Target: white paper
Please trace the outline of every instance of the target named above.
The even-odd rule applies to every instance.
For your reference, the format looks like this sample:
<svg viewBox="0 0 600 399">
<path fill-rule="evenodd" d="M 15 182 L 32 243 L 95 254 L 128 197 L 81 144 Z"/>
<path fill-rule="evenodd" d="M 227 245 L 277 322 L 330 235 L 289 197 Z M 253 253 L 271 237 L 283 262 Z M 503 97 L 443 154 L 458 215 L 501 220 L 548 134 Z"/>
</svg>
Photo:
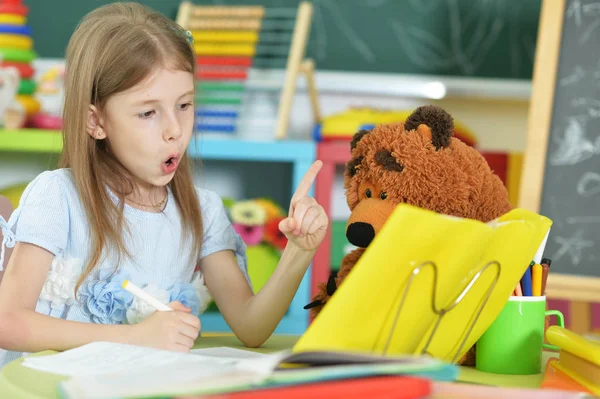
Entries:
<svg viewBox="0 0 600 399">
<path fill-rule="evenodd" d="M 549 235 L 551 229 L 549 229 L 545 236 L 536 253 L 534 257 L 533 261 L 538 264 L 541 264 L 541 260 L 542 260 L 545 249 Z"/>
<path fill-rule="evenodd" d="M 156 369 L 169 369 L 182 370 L 186 369 L 203 370 L 249 370 L 262 373 L 270 373 L 284 355 L 272 355 L 250 354 L 245 351 L 228 348 L 214 348 L 207 350 L 195 350 L 190 353 L 184 353 L 138 346 L 105 342 L 95 342 L 53 355 L 38 357 L 26 357 L 23 362 L 24 366 L 41 371 L 68 376 L 112 375 L 145 370 L 149 368 Z"/>
<path fill-rule="evenodd" d="M 103 375 L 89 375 L 75 376 L 59 385 L 65 397 L 76 399 L 97 399 L 154 396 L 166 396 L 183 395 L 190 392 L 197 393 L 207 392 L 216 389 L 232 390 L 236 387 L 260 383 L 266 376 L 257 371 L 253 372 L 237 370 L 233 367 L 215 364 L 207 365 L 199 363 L 185 364 L 170 367 L 149 367 L 139 370 L 133 370 L 109 376 Z"/>
<path fill-rule="evenodd" d="M 226 347 L 214 347 L 210 348 L 197 349 L 190 351 L 191 354 L 205 358 L 208 361 L 213 361 L 219 364 L 235 366 L 238 370 L 243 370 L 258 371 L 265 374 L 272 372 L 289 353 L 288 351 L 283 351 L 275 353 L 267 354 L 260 353 L 247 350 L 243 350 Z"/>
<path fill-rule="evenodd" d="M 270 375 L 284 357 L 284 353 L 269 355 L 229 348 L 215 348 L 195 350 L 189 353 L 184 353 L 123 344 L 104 342 L 96 342 L 53 355 L 36 357 L 25 357 L 23 366 L 46 372 L 73 377 L 60 385 L 67 397 L 88 398 L 139 396 L 163 393 L 198 391 L 209 389 L 230 387 L 259 382 Z"/>
<path fill-rule="evenodd" d="M 257 352 L 227 347 L 212 347 L 210 348 L 195 349 L 190 351 L 191 354 L 213 357 L 219 359 L 243 359 L 264 357 L 269 355 Z"/>
<path fill-rule="evenodd" d="M 23 362 L 24 366 L 42 371 L 69 376 L 83 375 L 116 374 L 138 368 L 143 368 L 150 365 L 155 366 L 166 366 L 193 361 L 199 361 L 203 359 L 195 357 L 189 358 L 181 353 L 137 346 L 105 342 L 96 342 L 53 355 L 38 357 L 26 357 Z"/>
</svg>

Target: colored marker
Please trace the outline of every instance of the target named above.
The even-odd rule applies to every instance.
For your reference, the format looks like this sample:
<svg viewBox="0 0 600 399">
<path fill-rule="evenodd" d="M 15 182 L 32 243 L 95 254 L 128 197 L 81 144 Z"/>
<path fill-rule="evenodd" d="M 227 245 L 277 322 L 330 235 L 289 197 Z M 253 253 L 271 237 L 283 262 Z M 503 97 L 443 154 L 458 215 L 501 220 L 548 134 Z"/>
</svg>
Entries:
<svg viewBox="0 0 600 399">
<path fill-rule="evenodd" d="M 529 265 L 522 278 L 521 282 L 522 286 L 523 296 L 532 296 L 532 285 L 531 270 L 532 266 L 536 263 L 533 260 L 530 265 Z"/>
<path fill-rule="evenodd" d="M 523 296 L 522 290 L 520 282 L 519 281 L 516 285 L 515 290 L 516 296 Z"/>
<path fill-rule="evenodd" d="M 544 258 L 543 257 L 541 267 L 542 265 L 542 295 L 546 295 L 546 285 L 548 276 L 550 269 L 551 260 L 548 258 Z"/>
<path fill-rule="evenodd" d="M 154 308 L 158 311 L 173 311 L 173 309 L 159 301 L 159 300 L 152 296 L 147 292 L 138 287 L 129 281 L 125 279 L 122 284 L 122 288 L 129 292 L 133 295 L 146 303 Z"/>
<path fill-rule="evenodd" d="M 538 264 L 537 263 L 532 266 L 532 292 L 534 296 L 541 296 L 542 294 L 542 287 L 543 269 L 541 264 L 542 263 Z"/>
</svg>

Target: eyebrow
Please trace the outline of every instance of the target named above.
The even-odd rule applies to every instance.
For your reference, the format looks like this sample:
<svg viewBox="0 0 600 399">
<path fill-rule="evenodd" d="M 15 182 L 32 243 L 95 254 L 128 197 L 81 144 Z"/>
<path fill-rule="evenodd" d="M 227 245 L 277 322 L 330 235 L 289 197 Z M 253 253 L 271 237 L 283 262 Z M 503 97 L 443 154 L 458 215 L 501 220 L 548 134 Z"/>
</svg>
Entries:
<svg viewBox="0 0 600 399">
<path fill-rule="evenodd" d="M 139 101 L 132 104 L 135 106 L 139 106 L 152 104 L 160 102 L 158 99 L 149 99 L 141 101 Z M 193 90 L 191 90 L 181 95 L 179 98 L 180 99 L 183 97 L 190 95 L 192 95 L 196 92 Z"/>
<path fill-rule="evenodd" d="M 186 96 L 195 94 L 195 90 L 191 90 L 181 95 L 179 98 L 181 98 Z"/>
<path fill-rule="evenodd" d="M 375 155 L 375 159 L 378 165 L 382 166 L 385 170 L 401 172 L 403 171 L 404 167 L 403 165 L 399 163 L 393 155 L 391 151 L 387 150 L 379 150 Z"/>
</svg>

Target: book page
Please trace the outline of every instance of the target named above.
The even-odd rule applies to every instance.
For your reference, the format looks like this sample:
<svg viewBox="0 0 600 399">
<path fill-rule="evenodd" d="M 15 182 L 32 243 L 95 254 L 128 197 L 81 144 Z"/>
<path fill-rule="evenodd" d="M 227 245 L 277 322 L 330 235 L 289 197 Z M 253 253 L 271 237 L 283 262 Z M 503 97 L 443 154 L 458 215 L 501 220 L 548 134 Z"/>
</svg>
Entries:
<svg viewBox="0 0 600 399">
<path fill-rule="evenodd" d="M 24 366 L 41 371 L 68 376 L 97 375 L 113 375 L 137 371 L 142 372 L 149 368 L 162 370 L 169 369 L 182 370 L 187 369 L 214 371 L 249 371 L 256 373 L 267 374 L 273 370 L 280 358 L 279 356 L 251 356 L 244 351 L 222 350 L 198 350 L 191 353 L 184 353 L 124 344 L 104 342 L 96 342 L 53 355 L 38 357 L 26 357 L 23 362 Z"/>
<path fill-rule="evenodd" d="M 212 347 L 208 348 L 194 349 L 189 352 L 192 354 L 212 358 L 216 360 L 223 359 L 233 359 L 237 360 L 246 359 L 253 359 L 270 356 L 269 355 L 262 353 L 252 351 L 248 350 L 243 350 L 234 348 L 226 347 Z"/>
<path fill-rule="evenodd" d="M 108 376 L 104 375 L 79 375 L 59 384 L 64 398 L 91 399 L 120 398 L 131 397 L 150 397 L 183 395 L 189 393 L 199 393 L 223 390 L 227 391 L 254 386 L 264 380 L 267 377 L 259 372 L 241 371 L 234 367 L 221 365 L 213 363 L 209 365 L 198 363 L 180 365 L 173 367 L 155 367 L 151 366 L 136 370 L 132 370 Z"/>
<path fill-rule="evenodd" d="M 49 356 L 29 356 L 24 359 L 23 366 L 41 371 L 72 377 L 60 385 L 66 397 L 87 398 L 122 397 L 152 395 L 167 393 L 222 389 L 259 383 L 271 374 L 285 354 L 269 355 L 229 348 L 214 348 L 194 350 L 189 353 L 183 353 L 138 346 L 105 342 L 96 342 Z"/>
</svg>

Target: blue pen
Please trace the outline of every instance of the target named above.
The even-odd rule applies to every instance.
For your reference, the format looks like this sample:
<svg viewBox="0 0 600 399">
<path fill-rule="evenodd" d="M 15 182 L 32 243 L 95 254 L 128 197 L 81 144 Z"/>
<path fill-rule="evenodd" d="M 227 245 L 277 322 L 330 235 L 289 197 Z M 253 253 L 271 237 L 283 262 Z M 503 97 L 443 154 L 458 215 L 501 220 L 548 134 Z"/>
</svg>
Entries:
<svg viewBox="0 0 600 399">
<path fill-rule="evenodd" d="M 521 282 L 522 286 L 523 296 L 532 296 L 532 281 L 531 270 L 532 266 L 536 263 L 533 260 L 530 265 L 529 265 L 522 278 Z"/>
</svg>

